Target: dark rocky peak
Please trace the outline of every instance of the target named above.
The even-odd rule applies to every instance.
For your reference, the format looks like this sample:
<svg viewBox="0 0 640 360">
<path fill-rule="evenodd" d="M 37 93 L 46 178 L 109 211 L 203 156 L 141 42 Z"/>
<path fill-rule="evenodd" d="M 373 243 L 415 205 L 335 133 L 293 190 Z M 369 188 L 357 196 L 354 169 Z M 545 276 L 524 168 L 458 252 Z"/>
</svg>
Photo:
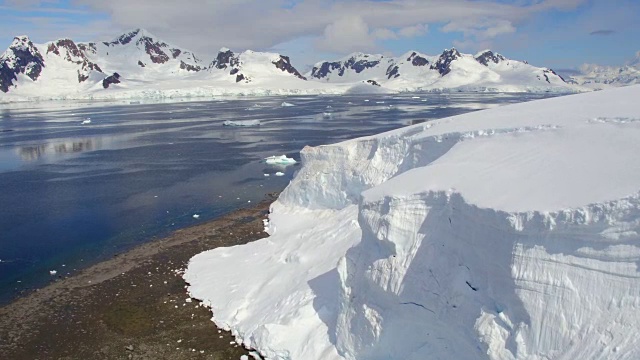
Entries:
<svg viewBox="0 0 640 360">
<path fill-rule="evenodd" d="M 371 85 L 380 87 L 381 85 L 379 83 L 374 80 L 370 80 L 372 79 L 368 80 L 365 82 Z"/>
<path fill-rule="evenodd" d="M 381 61 L 376 59 L 371 55 L 367 54 L 362 54 L 358 53 L 350 57 L 344 64 L 344 68 L 349 68 L 359 73 L 366 69 L 371 68 L 377 66 Z"/>
<path fill-rule="evenodd" d="M 176 48 L 170 49 L 168 44 L 158 40 L 154 35 L 143 29 L 137 29 L 124 34 L 110 42 L 105 42 L 104 44 L 111 47 L 116 46 L 122 46 L 130 44 L 135 44 L 139 49 L 143 49 L 149 56 L 153 63 L 162 64 L 170 60 L 169 52 L 175 59 L 182 51 Z"/>
<path fill-rule="evenodd" d="M 230 49 L 226 48 L 221 48 L 218 53 L 216 59 L 211 63 L 210 68 L 225 69 L 229 67 L 233 68 L 239 64 L 239 60 L 238 56 L 233 53 Z"/>
<path fill-rule="evenodd" d="M 447 75 L 451 70 L 450 66 L 452 62 L 459 58 L 462 55 L 454 48 L 450 49 L 445 49 L 436 62 L 430 66 L 430 69 L 435 70 L 439 72 L 441 76 Z"/>
<path fill-rule="evenodd" d="M 114 40 L 110 42 L 104 42 L 105 46 L 124 45 L 129 44 L 132 40 L 142 32 L 143 32 L 142 29 L 136 29 L 132 31 L 124 34 L 120 36 Z"/>
<path fill-rule="evenodd" d="M 169 56 L 165 53 L 157 43 L 149 42 L 145 42 L 144 47 L 145 45 L 145 51 L 149 56 L 153 63 L 161 64 L 165 63 L 169 60 Z"/>
<path fill-rule="evenodd" d="M 48 44 L 47 49 L 47 54 L 52 53 L 61 56 L 60 50 L 66 50 L 64 57 L 67 61 L 76 63 L 80 63 L 87 59 L 85 55 L 77 45 L 72 40 L 68 39 L 60 39 Z"/>
<path fill-rule="evenodd" d="M 413 66 L 424 66 L 429 64 L 429 61 L 425 58 L 421 56 L 416 52 L 412 52 L 412 54 L 406 59 L 411 62 Z"/>
<path fill-rule="evenodd" d="M 164 42 L 156 41 L 152 38 L 147 36 L 142 36 L 136 41 L 136 45 L 140 46 L 144 46 L 145 51 L 149 56 L 153 63 L 162 64 L 170 60 L 169 55 L 162 49 L 167 49 L 168 45 Z"/>
<path fill-rule="evenodd" d="M 88 43 L 78 43 L 77 45 L 79 49 L 85 53 L 85 54 L 89 52 L 95 54 L 97 53 L 97 49 L 96 44 L 95 42 L 92 42 Z"/>
<path fill-rule="evenodd" d="M 0 58 L 0 91 L 7 92 L 17 78 L 17 74 L 22 73 L 26 75 L 34 81 L 38 79 L 42 70 L 45 66 L 43 58 L 39 51 L 27 36 L 19 36 L 14 38 L 13 42 Z"/>
<path fill-rule="evenodd" d="M 491 50 L 486 50 L 476 57 L 475 58 L 479 63 L 485 66 L 488 66 L 490 62 L 492 62 L 496 64 L 500 63 L 502 61 L 507 60 L 505 57 L 500 54 L 492 52 Z"/>
<path fill-rule="evenodd" d="M 340 70 L 340 75 L 344 74 L 344 69 L 340 62 L 322 62 L 319 66 L 317 65 L 313 67 L 311 73 L 311 77 L 319 79 L 325 78 L 330 73 L 335 70 Z"/>
<path fill-rule="evenodd" d="M 105 78 L 102 82 L 104 88 L 107 89 L 112 84 L 117 84 L 121 82 L 120 80 L 121 76 L 116 72 L 111 75 Z"/>
<path fill-rule="evenodd" d="M 280 55 L 280 58 L 276 61 L 271 62 L 280 70 L 291 74 L 303 80 L 308 80 L 304 76 L 300 74 L 298 70 L 293 67 L 290 62 L 290 58 L 288 56 Z"/>
<path fill-rule="evenodd" d="M 87 80 L 91 71 L 95 71 L 102 72 L 102 69 L 96 64 L 90 61 L 80 47 L 70 39 L 59 39 L 59 40 L 49 43 L 47 47 L 47 54 L 51 53 L 62 57 L 69 62 L 80 66 L 77 72 L 78 74 L 78 82 L 82 82 Z"/>
<path fill-rule="evenodd" d="M 377 66 L 380 62 L 382 56 L 359 53 L 353 53 L 346 58 L 340 61 L 328 62 L 322 62 L 315 65 L 311 72 L 311 77 L 320 79 L 325 77 L 337 70 L 339 76 L 343 76 L 346 70 L 349 69 L 353 70 L 357 73 L 360 73 L 365 70 Z"/>
</svg>

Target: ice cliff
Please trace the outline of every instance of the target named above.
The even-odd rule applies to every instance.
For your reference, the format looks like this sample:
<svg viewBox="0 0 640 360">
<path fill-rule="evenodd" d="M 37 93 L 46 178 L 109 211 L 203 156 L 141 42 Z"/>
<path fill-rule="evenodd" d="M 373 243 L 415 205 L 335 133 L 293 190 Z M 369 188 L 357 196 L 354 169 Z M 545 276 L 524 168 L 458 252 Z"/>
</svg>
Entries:
<svg viewBox="0 0 640 360">
<path fill-rule="evenodd" d="M 640 358 L 640 272 L 640 128 L 640 85 L 624 88 L 516 104 L 411 126 L 388 133 L 302 150 L 302 169 L 271 208 L 268 238 L 245 245 L 208 251 L 193 257 L 185 274 L 190 294 L 212 308 L 214 322 L 233 331 L 240 341 L 272 359 L 626 359 Z"/>
</svg>

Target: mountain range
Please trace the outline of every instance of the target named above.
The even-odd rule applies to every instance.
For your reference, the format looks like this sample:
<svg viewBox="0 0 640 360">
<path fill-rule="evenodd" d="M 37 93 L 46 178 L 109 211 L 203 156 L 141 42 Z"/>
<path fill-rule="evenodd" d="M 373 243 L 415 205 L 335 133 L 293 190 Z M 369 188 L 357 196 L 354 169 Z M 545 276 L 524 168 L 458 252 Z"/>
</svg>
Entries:
<svg viewBox="0 0 640 360">
<path fill-rule="evenodd" d="M 569 92 L 584 91 L 577 80 L 567 82 L 550 68 L 532 66 L 525 61 L 512 60 L 490 50 L 483 51 L 474 55 L 461 53 L 452 47 L 433 57 L 413 50 L 397 58 L 373 54 L 354 53 L 336 61 L 321 61 L 304 75 L 293 66 L 289 57 L 276 53 L 248 51 L 237 53 L 223 47 L 214 59 L 206 61 L 189 51 L 167 43 L 145 30 L 137 28 L 110 41 L 81 43 L 67 38 L 36 45 L 26 36 L 17 36 L 0 58 L 0 101 L 11 101 L 35 99 L 54 99 L 174 97 L 185 96 L 304 94 L 364 92 L 431 91 Z"/>
<path fill-rule="evenodd" d="M 578 74 L 567 78 L 567 82 L 573 84 L 597 90 L 604 89 L 612 87 L 625 86 L 636 84 L 640 84 L 640 51 L 638 51 L 634 59 L 624 65 L 619 67 L 613 66 L 604 66 L 592 64 L 585 64 L 580 67 Z"/>
</svg>

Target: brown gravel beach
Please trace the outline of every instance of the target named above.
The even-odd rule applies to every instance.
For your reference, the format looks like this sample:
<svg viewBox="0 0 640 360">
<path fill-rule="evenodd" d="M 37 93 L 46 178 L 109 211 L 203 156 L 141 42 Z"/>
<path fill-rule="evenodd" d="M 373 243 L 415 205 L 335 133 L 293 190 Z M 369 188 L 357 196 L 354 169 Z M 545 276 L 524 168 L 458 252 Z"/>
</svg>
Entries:
<svg viewBox="0 0 640 360">
<path fill-rule="evenodd" d="M 230 333 L 217 329 L 212 321 L 210 311 L 188 298 L 181 273 L 192 256 L 207 249 L 246 243 L 265 237 L 262 220 L 267 216 L 269 204 L 278 196 L 274 194 L 255 207 L 238 210 L 221 218 L 176 231 L 169 237 L 142 245 L 125 253 L 81 271 L 78 275 L 57 281 L 46 287 L 23 297 L 0 309 L 0 359 L 238 359 L 249 351 L 234 343 Z"/>
</svg>

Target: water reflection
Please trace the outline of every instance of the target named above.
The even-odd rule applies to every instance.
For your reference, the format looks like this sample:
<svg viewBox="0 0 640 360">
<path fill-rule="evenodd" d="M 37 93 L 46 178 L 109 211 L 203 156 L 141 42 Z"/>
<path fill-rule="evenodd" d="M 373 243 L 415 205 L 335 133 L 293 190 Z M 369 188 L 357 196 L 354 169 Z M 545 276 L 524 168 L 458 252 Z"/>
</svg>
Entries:
<svg viewBox="0 0 640 360">
<path fill-rule="evenodd" d="M 40 145 L 38 146 L 27 146 L 18 148 L 18 153 L 23 161 L 34 161 L 39 159 L 45 155 L 46 151 L 46 145 Z"/>
<path fill-rule="evenodd" d="M 22 146 L 17 148 L 17 152 L 21 159 L 28 162 L 32 161 L 36 161 L 48 155 L 58 155 L 78 153 L 86 151 L 92 151 L 96 149 L 96 143 L 94 139 L 90 138 L 85 139 L 56 143 L 51 143 L 32 146 Z"/>
</svg>

